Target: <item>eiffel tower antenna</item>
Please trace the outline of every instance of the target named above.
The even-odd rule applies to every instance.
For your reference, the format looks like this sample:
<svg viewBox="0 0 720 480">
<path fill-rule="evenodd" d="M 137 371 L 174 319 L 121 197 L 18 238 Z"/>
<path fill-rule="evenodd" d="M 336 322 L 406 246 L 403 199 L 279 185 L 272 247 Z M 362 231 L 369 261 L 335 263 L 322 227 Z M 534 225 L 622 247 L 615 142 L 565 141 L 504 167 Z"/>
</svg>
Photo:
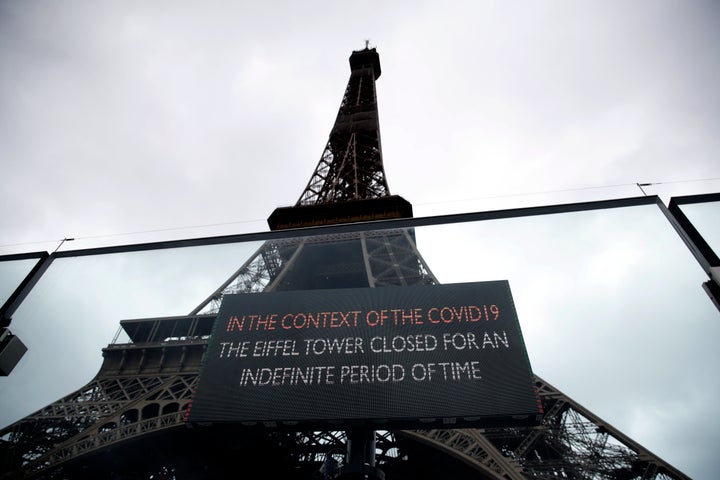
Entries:
<svg viewBox="0 0 720 480">
<path fill-rule="evenodd" d="M 391 478 L 524 479 L 687 479 L 685 475 L 538 376 L 534 380 L 545 414 L 541 425 L 531 427 L 407 430 L 374 432 L 251 430 L 229 426 L 192 426 L 184 421 L 198 383 L 202 361 L 221 300 L 226 294 L 355 287 L 379 288 L 392 285 L 430 285 L 439 283 L 417 248 L 414 229 L 372 227 L 342 231 L 338 233 L 276 237 L 263 243 L 236 271 L 187 316 L 124 320 L 120 322 L 130 341 L 123 343 L 113 342 L 103 350 L 104 361 L 98 374 L 86 385 L 0 431 L 0 480 L 14 479 L 231 478 L 252 470 L 250 464 L 268 477 L 337 478 L 335 466 L 347 459 L 346 466 L 361 465 L 359 478 L 380 477 L 378 470 L 362 470 L 377 466 Z M 384 172 L 374 83 L 381 74 L 378 53 L 367 47 L 350 55 L 351 75 L 336 119 L 318 164 L 295 206 L 276 209 L 267 220 L 272 230 L 412 217 L 411 203 L 390 194 Z M 355 447 L 345 449 L 349 437 Z"/>
</svg>

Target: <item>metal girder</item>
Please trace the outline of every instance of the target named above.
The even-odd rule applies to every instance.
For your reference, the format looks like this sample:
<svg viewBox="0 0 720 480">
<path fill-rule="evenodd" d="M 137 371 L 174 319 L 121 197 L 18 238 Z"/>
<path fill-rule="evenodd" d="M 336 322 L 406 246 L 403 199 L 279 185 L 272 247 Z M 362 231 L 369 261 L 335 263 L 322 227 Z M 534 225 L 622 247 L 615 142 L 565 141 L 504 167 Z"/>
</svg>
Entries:
<svg viewBox="0 0 720 480">
<path fill-rule="evenodd" d="M 468 464 L 483 474 L 485 478 L 505 480 L 523 480 L 519 464 L 510 459 L 505 458 L 479 431 L 470 429 L 456 429 L 450 430 L 440 429 L 428 430 L 402 431 L 402 435 L 410 437 L 423 442 L 435 448 L 443 450 L 454 457 Z"/>
<path fill-rule="evenodd" d="M 392 285 L 422 285 L 437 284 L 438 282 L 418 250 L 414 240 L 414 232 L 410 229 L 362 233 L 360 237 L 370 287 L 378 287 Z"/>
<path fill-rule="evenodd" d="M 530 478 L 549 479 L 565 478 L 586 479 L 688 479 L 688 477 L 652 453 L 536 375 L 535 380 L 545 413 L 541 425 L 533 427 L 504 429 L 484 429 L 483 433 L 504 455 L 518 462 L 522 467 L 523 475 Z"/>
<path fill-rule="evenodd" d="M 0 431 L 0 437 L 7 444 L 9 453 L 17 456 L 12 463 L 23 468 L 19 471 L 8 470 L 1 478 L 29 478 L 63 463 L 112 444 L 174 426 L 182 425 L 184 415 L 198 379 L 197 365 L 196 372 L 157 376 L 144 376 L 135 372 L 120 377 L 108 377 L 101 373 L 87 385 L 77 391 Z"/>
<path fill-rule="evenodd" d="M 400 432 L 378 432 L 382 453 L 378 458 L 379 467 L 403 458 L 403 444 L 395 436 L 421 442 L 460 460 L 477 471 L 480 478 L 513 479 L 525 478 L 628 479 L 683 479 L 687 477 L 537 376 L 536 383 L 546 413 L 541 425 L 534 427 L 463 429 L 408 430 Z M 7 472 L 2 478 L 46 478 L 43 472 L 52 472 L 65 463 L 114 445 L 172 428 L 184 428 L 184 412 L 198 381 L 199 364 L 189 365 L 180 372 L 169 375 L 149 375 L 142 370 L 115 375 L 113 368 L 103 369 L 88 385 L 0 431 L 6 453 L 17 455 L 14 464 L 22 469 Z M 322 462 L 330 450 L 341 448 L 345 432 L 297 432 L 289 437 L 296 461 L 304 464 Z M 139 354 L 139 350 L 129 343 L 130 355 Z"/>
<path fill-rule="evenodd" d="M 288 272 L 291 270 L 306 245 L 331 244 L 339 242 L 357 243 L 357 248 L 361 249 L 365 274 L 367 278 L 367 286 L 374 287 L 397 285 L 437 284 L 438 282 L 419 252 L 415 243 L 413 229 L 395 229 L 364 232 L 351 232 L 347 233 L 294 238 L 265 242 L 242 266 L 202 303 L 192 311 L 189 315 L 217 313 L 224 294 L 268 292 L 278 290 Z M 349 269 L 348 265 L 337 264 L 338 269 Z"/>
<path fill-rule="evenodd" d="M 238 293 L 255 293 L 267 290 L 274 280 L 278 278 L 284 267 L 287 260 L 300 248 L 302 241 L 294 239 L 269 241 L 263 243 L 261 247 L 232 275 L 212 294 L 192 311 L 189 315 L 217 313 L 219 309 L 223 295 Z"/>
<path fill-rule="evenodd" d="M 390 195 L 385 175 L 381 150 L 375 81 L 380 72 L 375 70 L 374 61 L 379 71 L 379 61 L 374 49 L 357 52 L 356 58 L 366 57 L 371 63 L 351 61 L 351 75 L 346 88 L 336 120 L 318 164 L 296 205 L 309 205 L 341 202 L 384 197 Z"/>
</svg>

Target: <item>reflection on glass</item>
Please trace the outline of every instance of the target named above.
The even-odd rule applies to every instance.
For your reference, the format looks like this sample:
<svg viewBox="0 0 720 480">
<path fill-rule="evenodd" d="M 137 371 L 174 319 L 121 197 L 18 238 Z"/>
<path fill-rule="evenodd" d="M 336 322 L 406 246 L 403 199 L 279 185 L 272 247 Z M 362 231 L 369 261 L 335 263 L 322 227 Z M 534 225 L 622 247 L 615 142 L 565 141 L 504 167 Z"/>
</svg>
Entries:
<svg viewBox="0 0 720 480">
<path fill-rule="evenodd" d="M 704 239 L 717 255 L 720 255 L 720 220 L 720 202 L 706 202 L 702 203 L 684 204 L 679 207 Z"/>
<path fill-rule="evenodd" d="M 14 260 L 0 262 L 0 306 L 3 305 L 22 282 L 39 260 L 35 258 L 30 259 Z"/>
</svg>

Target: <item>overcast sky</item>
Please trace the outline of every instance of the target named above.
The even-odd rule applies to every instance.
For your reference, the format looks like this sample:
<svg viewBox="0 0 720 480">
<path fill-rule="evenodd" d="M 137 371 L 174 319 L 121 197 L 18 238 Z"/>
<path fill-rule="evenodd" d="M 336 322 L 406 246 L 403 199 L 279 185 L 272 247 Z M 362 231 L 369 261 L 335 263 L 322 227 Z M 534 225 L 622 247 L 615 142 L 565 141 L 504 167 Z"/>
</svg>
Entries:
<svg viewBox="0 0 720 480">
<path fill-rule="evenodd" d="M 410 200 L 419 216 L 641 195 L 636 183 L 663 183 L 643 188 L 648 194 L 679 195 L 720 191 L 720 48 L 720 4 L 710 1 L 375 2 L 275 2 L 96 1 L 5 1 L 0 2 L 0 99 L 0 253 L 54 249 L 63 237 L 78 239 L 64 248 L 268 230 L 265 220 L 275 207 L 295 204 L 320 158 L 349 76 L 348 56 L 368 39 L 380 54 L 383 74 L 377 83 L 384 163 L 391 191 Z M 118 235 L 159 230 L 151 235 Z"/>
<path fill-rule="evenodd" d="M 413 203 L 416 216 L 421 216 L 643 195 L 636 183 L 652 183 L 643 190 L 663 197 L 720 192 L 720 3 L 713 1 L 551 1 L 337 2 L 33 1 L 0 1 L 0 254 L 55 249 L 64 237 L 76 238 L 62 249 L 268 230 L 266 219 L 275 207 L 295 204 L 317 164 L 328 137 L 349 76 L 348 56 L 368 41 L 379 51 L 382 70 L 377 86 L 384 161 L 390 190 Z M 667 408 L 650 406 L 628 421 L 643 438 L 660 438 L 658 450 L 674 452 L 672 426 L 660 434 L 651 429 L 672 414 Z M 701 443 L 680 459 L 680 469 L 706 474 L 719 465 L 709 457 L 691 457 L 705 448 Z M 551 358 L 538 353 L 541 377 L 564 389 L 563 379 L 582 376 L 585 370 L 547 376 Z M 163 309 L 121 312 L 121 317 L 187 313 L 184 305 L 172 312 Z M 440 252 L 429 253 L 435 271 L 452 262 Z M 630 241 L 632 257 L 625 248 L 614 259 L 637 258 L 644 247 Z M 118 325 L 111 305 L 102 339 Z M 709 445 L 720 445 L 715 429 L 705 432 Z M 542 344 L 529 326 L 529 348 Z M 219 270 L 208 277 L 207 286 L 227 274 Z M 701 394 L 720 392 L 717 380 Z M 695 289 L 703 276 L 687 273 Z M 446 274 L 440 281 L 455 281 L 463 276 Z M 92 355 L 99 362 L 99 345 L 91 345 Z M 521 286 L 515 295 L 528 299 Z M 497 271 L 506 279 L 514 272 Z"/>
</svg>

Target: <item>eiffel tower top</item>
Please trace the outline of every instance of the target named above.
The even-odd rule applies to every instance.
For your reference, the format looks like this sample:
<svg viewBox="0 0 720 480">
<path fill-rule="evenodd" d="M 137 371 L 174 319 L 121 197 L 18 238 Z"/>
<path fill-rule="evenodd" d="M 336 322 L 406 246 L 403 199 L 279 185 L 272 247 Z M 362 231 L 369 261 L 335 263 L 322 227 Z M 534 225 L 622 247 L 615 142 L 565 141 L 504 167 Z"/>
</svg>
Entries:
<svg viewBox="0 0 720 480">
<path fill-rule="evenodd" d="M 401 197 L 390 194 L 384 170 L 381 147 L 375 82 L 381 74 L 379 56 L 375 48 L 370 48 L 366 40 L 366 47 L 358 51 L 353 51 L 349 58 L 351 73 L 335 122 L 319 162 L 306 187 L 295 206 L 277 208 L 268 219 L 269 227 L 273 230 L 376 220 L 412 217 L 412 205 Z"/>
</svg>

